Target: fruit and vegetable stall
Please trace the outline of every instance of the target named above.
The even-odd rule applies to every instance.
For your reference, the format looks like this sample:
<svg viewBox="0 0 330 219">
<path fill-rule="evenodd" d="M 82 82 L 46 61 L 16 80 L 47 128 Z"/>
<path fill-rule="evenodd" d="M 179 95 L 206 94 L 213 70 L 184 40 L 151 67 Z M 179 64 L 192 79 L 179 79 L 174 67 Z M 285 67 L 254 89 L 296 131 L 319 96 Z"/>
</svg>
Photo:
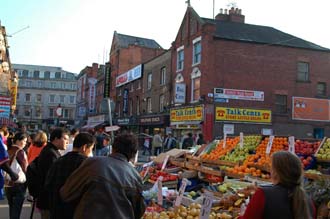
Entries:
<svg viewBox="0 0 330 219">
<path fill-rule="evenodd" d="M 140 167 L 140 174 L 144 181 L 146 187 L 143 193 L 148 206 L 143 218 L 163 218 L 186 219 L 209 218 L 213 219 L 224 218 L 235 218 L 243 212 L 258 185 L 271 183 L 270 174 L 270 157 L 275 151 L 287 150 L 298 155 L 304 168 L 305 184 L 306 191 L 311 195 L 318 208 L 318 218 L 328 218 L 330 210 L 330 138 L 316 139 L 297 139 L 293 136 L 276 136 L 244 135 L 233 136 L 214 141 L 206 145 L 196 146 L 189 151 L 185 150 L 172 149 L 176 152 L 171 151 L 160 155 L 161 159 L 156 159 Z"/>
</svg>

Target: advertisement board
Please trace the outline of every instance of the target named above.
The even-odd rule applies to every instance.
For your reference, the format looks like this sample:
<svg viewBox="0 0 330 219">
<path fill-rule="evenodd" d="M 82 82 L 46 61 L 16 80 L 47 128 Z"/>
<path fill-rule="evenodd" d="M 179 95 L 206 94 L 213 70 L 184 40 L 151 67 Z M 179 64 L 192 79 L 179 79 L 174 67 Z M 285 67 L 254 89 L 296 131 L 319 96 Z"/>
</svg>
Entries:
<svg viewBox="0 0 330 219">
<path fill-rule="evenodd" d="M 238 108 L 220 107 L 216 107 L 216 121 L 231 121 L 238 122 L 259 123 L 271 123 L 271 118 L 272 114 L 271 110 L 252 109 L 242 108 Z"/>
<path fill-rule="evenodd" d="M 185 103 L 186 89 L 186 85 L 183 83 L 176 83 L 175 86 L 175 90 L 174 103 Z"/>
<path fill-rule="evenodd" d="M 214 98 L 217 99 L 228 99 L 245 100 L 260 101 L 264 101 L 264 92 L 262 91 L 258 91 L 242 90 L 232 89 L 218 88 L 214 88 Z"/>
<path fill-rule="evenodd" d="M 170 121 L 173 122 L 195 121 L 202 121 L 204 117 L 203 106 L 197 106 L 193 107 L 189 107 L 173 109 L 170 110 Z"/>
<path fill-rule="evenodd" d="M 330 121 L 330 117 L 329 112 L 330 114 L 330 109 L 329 107 L 330 101 L 326 99 L 309 98 L 303 97 L 292 97 L 292 119 L 298 120 L 302 120 L 323 121 Z"/>
<path fill-rule="evenodd" d="M 117 77 L 116 78 L 115 86 L 118 87 L 130 82 L 131 81 L 135 80 L 139 78 L 141 78 L 142 74 L 142 64 L 139 65 L 122 74 Z"/>
<path fill-rule="evenodd" d="M 0 96 L 0 118 L 9 118 L 10 116 L 10 112 L 11 98 L 6 96 Z"/>
</svg>

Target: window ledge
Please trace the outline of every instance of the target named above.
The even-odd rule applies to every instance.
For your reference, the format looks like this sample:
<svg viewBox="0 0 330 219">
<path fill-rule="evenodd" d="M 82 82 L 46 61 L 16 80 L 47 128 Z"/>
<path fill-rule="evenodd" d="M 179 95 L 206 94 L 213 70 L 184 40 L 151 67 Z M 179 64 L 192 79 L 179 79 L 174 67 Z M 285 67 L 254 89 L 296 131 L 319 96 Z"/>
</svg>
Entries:
<svg viewBox="0 0 330 219">
<path fill-rule="evenodd" d="M 192 64 L 192 68 L 193 67 L 197 66 L 201 64 L 201 62 L 196 63 Z"/>
<path fill-rule="evenodd" d="M 329 98 L 325 95 L 321 95 L 317 94 L 316 96 L 315 94 L 315 98 L 327 99 Z"/>
</svg>

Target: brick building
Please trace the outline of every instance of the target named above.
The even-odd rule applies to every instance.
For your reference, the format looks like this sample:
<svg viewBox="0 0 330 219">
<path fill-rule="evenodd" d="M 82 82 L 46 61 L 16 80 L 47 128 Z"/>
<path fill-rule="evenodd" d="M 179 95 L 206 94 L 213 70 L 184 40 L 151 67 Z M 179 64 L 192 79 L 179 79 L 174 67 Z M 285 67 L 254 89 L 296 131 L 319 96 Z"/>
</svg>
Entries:
<svg viewBox="0 0 330 219">
<path fill-rule="evenodd" d="M 110 94 L 111 98 L 115 103 L 114 123 L 123 126 L 127 126 L 137 131 L 138 127 L 138 123 L 137 116 L 141 113 L 140 105 L 141 107 L 142 83 L 141 81 L 143 69 L 143 64 L 149 60 L 163 53 L 164 51 L 161 47 L 155 40 L 120 34 L 115 31 L 113 37 L 110 54 L 110 71 L 111 79 Z M 131 77 L 133 72 L 138 73 L 136 77 Z"/>
<path fill-rule="evenodd" d="M 330 83 L 330 50 L 271 27 L 246 24 L 244 16 L 239 9 L 224 10 L 213 19 L 203 18 L 198 15 L 192 7 L 188 7 L 175 40 L 172 44 L 172 71 L 175 75 L 173 101 L 173 106 L 171 110 L 171 125 L 177 135 L 182 135 L 185 131 L 204 132 L 206 140 L 211 140 L 215 137 L 223 135 L 224 126 L 231 127 L 231 134 L 237 135 L 241 132 L 250 133 L 285 135 L 294 135 L 301 138 L 314 137 L 321 137 L 325 134 L 330 136 L 329 120 L 327 113 L 317 113 L 330 111 L 326 106 L 327 100 L 330 95 L 327 87 Z M 319 100 L 323 104 L 316 104 Z"/>
</svg>

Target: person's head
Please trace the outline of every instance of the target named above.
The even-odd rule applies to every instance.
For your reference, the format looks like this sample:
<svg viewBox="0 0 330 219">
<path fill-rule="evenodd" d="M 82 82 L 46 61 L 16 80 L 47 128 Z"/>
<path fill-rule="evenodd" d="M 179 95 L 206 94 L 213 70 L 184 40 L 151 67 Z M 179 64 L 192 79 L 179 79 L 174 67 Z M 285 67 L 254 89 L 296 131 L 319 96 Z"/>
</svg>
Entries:
<svg viewBox="0 0 330 219">
<path fill-rule="evenodd" d="M 302 181 L 303 177 L 303 171 L 300 159 L 295 155 L 287 151 L 281 151 L 277 152 L 272 155 L 271 164 L 271 175 L 273 180 L 275 184 L 279 183 L 287 187 L 292 187 L 296 185 L 300 185 Z"/>
<path fill-rule="evenodd" d="M 50 142 L 54 145 L 55 145 L 57 149 L 61 150 L 65 150 L 66 149 L 69 142 L 69 132 L 63 128 L 55 128 L 51 133 L 50 138 Z"/>
<path fill-rule="evenodd" d="M 292 207 L 293 211 L 294 219 L 310 218 L 309 203 L 308 199 L 305 192 L 302 184 L 303 180 L 303 169 L 302 164 L 300 160 L 296 155 L 291 153 L 287 151 L 278 151 L 273 154 L 271 160 L 271 174 L 272 180 L 274 184 L 279 184 L 287 188 L 289 192 L 289 196 L 292 201 Z"/>
<path fill-rule="evenodd" d="M 122 154 L 126 156 L 128 161 L 132 159 L 135 155 L 137 153 L 138 147 L 138 142 L 136 137 L 132 134 L 121 134 L 123 135 L 118 135 L 114 140 L 114 142 L 112 146 L 112 149 L 113 153 L 118 153 Z"/>
<path fill-rule="evenodd" d="M 43 130 L 42 132 L 41 130 L 37 132 L 34 137 L 33 141 L 33 145 L 37 147 L 41 147 L 45 145 L 47 143 L 48 137 L 47 139 L 47 135 Z"/>
<path fill-rule="evenodd" d="M 28 135 L 27 134 L 22 132 L 19 132 L 17 133 L 13 136 L 8 138 L 7 144 L 9 150 L 13 145 L 14 147 L 14 145 L 20 148 L 21 149 L 23 149 L 25 146 L 27 142 Z"/>
<path fill-rule="evenodd" d="M 0 133 L 4 136 L 2 137 L 8 137 L 9 135 L 9 131 L 7 127 L 8 126 L 2 126 L 0 129 L 0 131 L 3 133 Z"/>
<path fill-rule="evenodd" d="M 192 137 L 192 133 L 190 132 L 186 135 L 188 135 L 188 137 Z"/>
<path fill-rule="evenodd" d="M 108 146 L 110 142 L 110 137 L 106 136 L 103 138 L 103 146 Z"/>
<path fill-rule="evenodd" d="M 73 142 L 73 150 L 76 150 L 82 153 L 87 156 L 92 152 L 94 145 L 96 141 L 95 137 L 92 135 L 88 133 L 79 133 L 75 138 Z"/>
<path fill-rule="evenodd" d="M 203 139 L 203 135 L 204 134 L 200 133 L 198 135 L 200 139 Z"/>
</svg>

